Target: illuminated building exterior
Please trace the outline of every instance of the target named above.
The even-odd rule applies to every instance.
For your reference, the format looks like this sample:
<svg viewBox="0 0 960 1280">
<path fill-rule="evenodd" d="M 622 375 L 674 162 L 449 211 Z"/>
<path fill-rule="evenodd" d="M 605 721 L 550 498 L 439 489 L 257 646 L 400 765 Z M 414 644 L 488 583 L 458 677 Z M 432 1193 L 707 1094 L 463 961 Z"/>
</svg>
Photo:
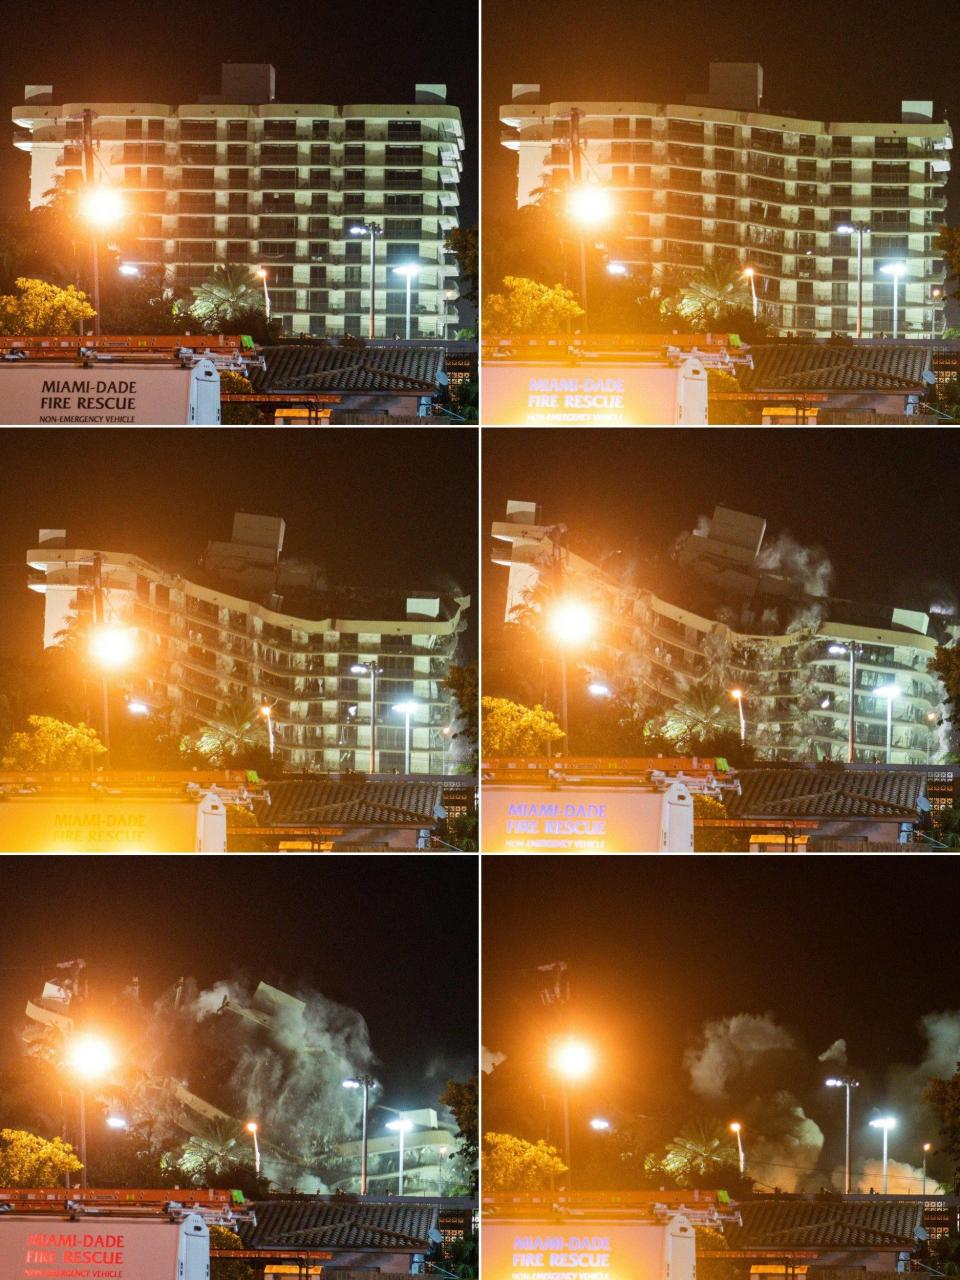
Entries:
<svg viewBox="0 0 960 1280">
<path fill-rule="evenodd" d="M 404 1155 L 404 1195 L 439 1196 L 449 1192 L 454 1175 L 451 1158 L 456 1154 L 458 1141 L 456 1134 L 439 1123 L 436 1111 L 430 1108 L 398 1112 L 397 1119 L 409 1123 L 410 1129 L 403 1135 Z M 368 1140 L 368 1184 L 372 1195 L 398 1192 L 399 1133 L 385 1128 L 382 1132 L 372 1132 Z M 356 1173 L 341 1179 L 335 1185 L 335 1190 L 353 1194 L 359 1193 L 361 1144 L 357 1140 L 337 1145 L 337 1154 L 348 1164 L 356 1168 Z"/>
<path fill-rule="evenodd" d="M 766 521 L 717 507 L 711 521 L 679 540 L 670 572 L 670 597 L 665 586 L 624 585 L 610 572 L 570 550 L 564 526 L 544 526 L 534 503 L 509 502 L 505 519 L 492 525 L 493 538 L 504 547 L 494 553 L 494 562 L 509 568 L 507 620 L 539 583 L 592 603 L 601 618 L 598 642 L 581 660 L 612 690 L 636 686 L 640 702 L 675 706 L 695 698 L 699 688 L 726 700 L 730 689 L 741 688 L 749 741 L 761 758 L 786 760 L 847 760 L 849 717 L 849 659 L 846 652 L 830 653 L 831 647 L 856 647 L 855 760 L 881 762 L 886 757 L 887 700 L 874 690 L 896 684 L 900 692 L 892 703 L 892 764 L 925 764 L 939 760 L 947 749 L 941 724 L 944 693 L 936 676 L 926 669 L 939 643 L 954 643 L 960 633 L 960 619 L 896 608 L 857 605 L 827 596 L 824 581 L 810 583 L 776 563 L 765 541 Z"/>
<path fill-rule="evenodd" d="M 458 264 L 444 249 L 445 238 L 458 224 L 459 185 L 464 141 L 459 109 L 447 103 L 444 85 L 417 85 L 413 104 L 292 104 L 275 102 L 273 66 L 225 64 L 220 95 L 198 103 L 174 105 L 147 102 L 53 104 L 52 86 L 27 86 L 24 104 L 14 108 L 15 145 L 31 154 L 31 207 L 42 205 L 49 191 L 82 182 L 81 112 L 92 108 L 98 179 L 125 190 L 135 226 L 124 229 L 125 259 L 144 273 L 162 268 L 170 285 L 182 290 L 205 282 L 215 265 L 238 264 L 266 270 L 272 310 L 288 333 L 319 336 L 368 335 L 370 276 L 368 236 L 350 234 L 350 227 L 373 222 L 383 230 L 376 238 L 376 334 L 386 336 L 405 333 L 406 282 L 393 268 L 415 263 L 411 303 L 412 337 L 451 338 L 457 327 Z"/>
<path fill-rule="evenodd" d="M 91 617 L 95 555 L 101 555 L 106 621 L 136 628 L 137 655 L 132 672 L 116 676 L 149 709 L 168 715 L 177 732 L 199 725 L 223 732 L 268 706 L 278 758 L 292 770 L 370 772 L 370 675 L 351 672 L 355 664 L 373 664 L 381 669 L 376 680 L 376 773 L 405 772 L 405 724 L 393 705 L 410 700 L 417 704 L 411 718 L 411 774 L 441 774 L 447 762 L 448 738 L 443 732 L 456 715 L 444 682 L 463 630 L 470 597 L 428 593 L 373 592 L 328 586 L 324 571 L 312 563 L 281 558 L 285 521 L 274 517 L 237 513 L 230 542 L 209 542 L 200 569 L 191 580 L 126 552 L 69 548 L 64 530 L 41 530 L 38 547 L 27 552 L 31 589 L 45 594 L 44 645 L 54 645 L 73 617 Z"/>
<path fill-rule="evenodd" d="M 930 102 L 903 102 L 902 119 L 894 123 L 825 122 L 769 112 L 763 104 L 763 72 L 757 64 L 710 63 L 710 92 L 677 106 L 643 102 L 541 102 L 539 84 L 515 84 L 512 104 L 501 107 L 505 146 L 518 153 L 518 204 L 532 203 L 539 189 L 559 189 L 570 181 L 570 112 L 578 110 L 584 180 L 609 186 L 614 191 L 614 221 L 599 232 L 611 259 L 648 284 L 668 285 L 680 275 L 701 268 L 752 267 L 762 316 L 781 332 L 813 337 L 857 333 L 857 235 L 839 233 L 838 227 L 864 224 L 869 230 L 863 235 L 864 336 L 890 336 L 894 329 L 892 277 L 881 269 L 894 262 L 907 264 L 898 297 L 900 336 L 931 336 L 943 329 L 944 265 L 932 247 L 938 228 L 944 224 L 952 135 L 949 124 L 934 122 Z"/>
</svg>

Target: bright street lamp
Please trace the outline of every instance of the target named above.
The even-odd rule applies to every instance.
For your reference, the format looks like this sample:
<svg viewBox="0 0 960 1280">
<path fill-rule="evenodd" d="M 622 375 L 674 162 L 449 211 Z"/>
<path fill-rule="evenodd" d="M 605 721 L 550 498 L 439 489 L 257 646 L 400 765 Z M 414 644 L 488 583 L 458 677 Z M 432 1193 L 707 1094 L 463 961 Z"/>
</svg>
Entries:
<svg viewBox="0 0 960 1280">
<path fill-rule="evenodd" d="M 600 226 L 609 220 L 613 213 L 613 202 L 609 189 L 597 184 L 584 183 L 570 186 L 567 198 L 567 212 L 569 217 L 582 226 L 588 228 Z"/>
<path fill-rule="evenodd" d="M 122 220 L 126 212 L 123 196 L 118 189 L 93 182 L 93 160 L 92 139 L 86 135 L 92 126 L 85 112 L 84 141 L 86 180 L 79 202 L 79 213 L 91 228 L 91 244 L 94 316 L 93 321 L 94 334 L 99 335 L 101 331 L 100 273 L 98 233 L 105 232 Z"/>
<path fill-rule="evenodd" d="M 411 303 L 412 279 L 419 275 L 420 269 L 418 265 L 409 262 L 393 268 L 393 273 L 405 278 L 406 299 L 405 306 L 405 340 L 411 340 Z"/>
<path fill-rule="evenodd" d="M 927 1164 L 927 1157 L 932 1148 L 932 1144 L 928 1143 L 924 1143 L 922 1149 L 923 1153 L 922 1166 L 922 1196 L 925 1200 L 926 1192 Z"/>
<path fill-rule="evenodd" d="M 140 277 L 140 270 L 134 263 L 120 263 L 118 270 L 120 274 L 126 277 Z"/>
<path fill-rule="evenodd" d="M 110 1044 L 100 1036 L 90 1033 L 82 1033 L 71 1038 L 67 1043 L 65 1059 L 66 1065 L 78 1079 L 80 1134 L 80 1158 L 81 1162 L 80 1183 L 81 1189 L 87 1188 L 87 1150 L 85 1085 L 108 1074 L 116 1065 L 116 1057 Z"/>
<path fill-rule="evenodd" d="M 272 705 L 264 701 L 260 708 L 260 713 L 265 719 L 267 728 L 269 753 L 272 760 L 275 753 L 275 734 L 272 716 Z"/>
<path fill-rule="evenodd" d="M 256 270 L 256 275 L 261 279 L 262 283 L 264 297 L 265 315 L 268 322 L 271 317 L 271 300 L 268 287 L 268 273 L 265 268 L 261 267 Z"/>
<path fill-rule="evenodd" d="M 752 309 L 754 321 L 758 318 L 758 299 L 756 287 L 756 276 L 755 269 L 751 267 L 746 267 L 742 274 L 749 280 L 752 300 Z"/>
<path fill-rule="evenodd" d="M 420 704 L 410 700 L 392 705 L 393 710 L 404 715 L 405 726 L 404 749 L 405 775 L 409 777 L 411 770 L 411 718 Z"/>
<path fill-rule="evenodd" d="M 136 716 L 145 716 L 149 715 L 150 709 L 147 703 L 136 699 L 128 699 L 127 704 L 127 709 L 130 714 Z"/>
<path fill-rule="evenodd" d="M 612 1127 L 610 1121 L 601 1117 L 594 1117 L 589 1122 L 590 1128 L 596 1132 L 609 1132 Z"/>
<path fill-rule="evenodd" d="M 874 696 L 886 699 L 887 706 L 886 719 L 887 723 L 886 730 L 886 764 L 892 763 L 892 717 L 893 701 L 902 695 L 902 691 L 896 683 L 876 688 L 872 691 Z"/>
<path fill-rule="evenodd" d="M 404 1135 L 414 1128 L 413 1122 L 402 1117 L 386 1123 L 386 1128 L 399 1134 L 398 1193 L 402 1198 L 404 1186 Z"/>
<path fill-rule="evenodd" d="M 368 1141 L 368 1107 L 369 1092 L 375 1085 L 375 1081 L 369 1075 L 365 1074 L 356 1077 L 345 1079 L 342 1083 L 343 1087 L 349 1089 L 362 1089 L 362 1121 L 360 1195 L 365 1195 L 367 1191 Z"/>
<path fill-rule="evenodd" d="M 741 688 L 736 688 L 730 691 L 730 696 L 737 702 L 739 716 L 741 745 L 745 745 L 746 741 L 746 724 L 743 706 L 744 692 Z"/>
<path fill-rule="evenodd" d="M 882 1193 L 886 1196 L 888 1188 L 888 1135 L 890 1130 L 896 1127 L 896 1118 L 885 1116 L 869 1121 L 870 1126 L 882 1130 L 883 1135 L 882 1180 Z"/>
<path fill-rule="evenodd" d="M 135 657 L 136 647 L 136 629 L 111 625 L 100 625 L 91 629 L 89 636 L 89 651 L 91 656 L 100 667 L 107 669 L 116 669 L 126 665 Z"/>
<path fill-rule="evenodd" d="M 842 1078 L 830 1078 L 825 1081 L 826 1087 L 845 1088 L 845 1194 L 850 1194 L 851 1188 L 851 1130 L 850 1126 L 851 1104 L 851 1090 L 860 1086 L 859 1082 L 849 1077 Z"/>
<path fill-rule="evenodd" d="M 612 275 L 624 277 L 629 274 L 628 268 L 626 264 L 621 262 L 608 262 L 607 267 L 607 272 Z"/>
<path fill-rule="evenodd" d="M 128 1122 L 123 1116 L 111 1115 L 106 1118 L 106 1124 L 109 1129 L 119 1131 L 126 1131 L 129 1127 Z"/>
<path fill-rule="evenodd" d="M 608 698 L 612 697 L 612 691 L 607 685 L 599 682 L 591 682 L 588 686 L 588 691 L 592 696 L 602 698 Z"/>
<path fill-rule="evenodd" d="M 571 1148 L 568 1085 L 578 1083 L 590 1075 L 595 1066 L 596 1056 L 592 1046 L 574 1037 L 567 1037 L 553 1044 L 550 1055 L 550 1066 L 561 1081 L 565 1163 L 567 1167 L 568 1190 L 572 1189 Z"/>
<path fill-rule="evenodd" d="M 246 1122 L 245 1130 L 252 1135 L 255 1160 L 255 1171 L 258 1177 L 261 1171 L 261 1157 L 258 1139 L 258 1124 L 254 1121 Z"/>
<path fill-rule="evenodd" d="M 374 662 L 354 663 L 350 669 L 351 673 L 358 676 L 368 675 L 371 681 L 370 754 L 369 772 L 371 776 L 376 773 L 376 689 L 377 677 L 384 671 Z"/>
<path fill-rule="evenodd" d="M 741 1135 L 742 1125 L 738 1122 L 732 1122 L 729 1126 L 730 1130 L 735 1134 L 737 1143 L 739 1163 L 739 1171 L 742 1177 L 745 1171 L 745 1158 Z"/>
<path fill-rule="evenodd" d="M 870 233 L 871 228 L 867 222 L 859 221 L 851 224 L 842 224 L 836 227 L 837 234 L 857 235 L 857 339 L 862 338 L 863 334 L 863 244 L 864 236 Z"/>
<path fill-rule="evenodd" d="M 881 266 L 881 272 L 893 278 L 893 339 L 898 338 L 898 289 L 900 278 L 906 274 L 908 268 L 906 262 L 895 262 Z M 906 292 L 903 299 L 906 306 Z"/>
<path fill-rule="evenodd" d="M 848 722 L 848 763 L 853 763 L 855 756 L 855 702 L 856 668 L 857 657 L 862 653 L 862 646 L 854 643 L 847 645 L 835 643 L 829 646 L 827 652 L 832 656 L 846 655 L 849 659 L 849 699 Z"/>
<path fill-rule="evenodd" d="M 561 708 L 560 722 L 564 735 L 568 735 L 568 690 L 566 648 L 578 646 L 590 639 L 596 630 L 597 621 L 595 610 L 589 605 L 574 599 L 563 599 L 553 604 L 547 619 L 547 629 L 560 646 Z"/>
<path fill-rule="evenodd" d="M 349 229 L 349 234 L 355 236 L 369 236 L 370 246 L 370 255 L 369 259 L 370 273 L 369 339 L 373 340 L 375 336 L 375 302 L 376 280 L 376 237 L 382 234 L 382 228 L 379 224 L 372 222 L 352 225 Z"/>
</svg>

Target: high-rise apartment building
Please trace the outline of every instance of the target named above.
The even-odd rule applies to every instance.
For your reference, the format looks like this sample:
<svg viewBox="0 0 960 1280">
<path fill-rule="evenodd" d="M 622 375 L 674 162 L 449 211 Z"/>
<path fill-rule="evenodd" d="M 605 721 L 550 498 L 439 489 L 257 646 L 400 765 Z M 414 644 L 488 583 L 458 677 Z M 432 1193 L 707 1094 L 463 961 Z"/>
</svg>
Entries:
<svg viewBox="0 0 960 1280">
<path fill-rule="evenodd" d="M 803 557 L 778 563 L 776 545 L 765 547 L 766 520 L 717 507 L 711 519 L 680 539 L 663 582 L 627 583 L 571 548 L 564 525 L 545 525 L 534 503 L 509 502 L 505 520 L 493 524 L 494 561 L 510 569 L 506 611 L 508 621 L 539 583 L 588 603 L 598 615 L 597 644 L 582 658 L 595 680 L 615 691 L 635 690 L 640 705 L 695 708 L 726 704 L 735 720 L 730 690 L 740 689 L 748 739 L 762 760 L 847 760 L 850 724 L 851 650 L 854 656 L 853 711 L 855 761 L 885 761 L 890 708 L 891 764 L 936 762 L 951 748 L 942 735 L 944 691 L 928 664 L 939 644 L 955 644 L 960 633 L 960 619 L 900 608 L 838 600 L 826 594 L 826 570 Z"/>
<path fill-rule="evenodd" d="M 130 552 L 68 547 L 65 530 L 41 530 L 38 547 L 27 552 L 31 588 L 45 596 L 44 644 L 55 644 L 74 618 L 90 620 L 97 570 L 102 582 L 106 622 L 135 630 L 136 658 L 115 679 L 151 711 L 168 715 L 176 732 L 202 726 L 231 731 L 261 708 L 269 709 L 276 753 L 284 764 L 296 770 L 370 772 L 371 666 L 376 669 L 376 773 L 405 772 L 405 717 L 395 706 L 411 702 L 410 773 L 446 773 L 451 763 L 450 727 L 458 711 L 444 682 L 456 651 L 471 598 L 434 592 L 387 592 L 330 585 L 323 569 L 313 563 L 283 558 L 284 521 L 276 517 L 237 513 L 230 541 L 209 543 L 199 568 L 187 577 L 160 567 Z"/>
<path fill-rule="evenodd" d="M 858 250 L 862 239 L 862 331 L 864 336 L 931 336 L 943 329 L 944 267 L 933 245 L 939 227 L 944 224 L 952 135 L 949 123 L 934 121 L 932 102 L 904 102 L 898 122 L 827 122 L 771 112 L 763 102 L 763 74 L 759 64 L 710 64 L 710 92 L 677 105 L 642 102 L 542 102 L 539 84 L 515 84 L 512 103 L 501 108 L 505 146 L 517 152 L 519 205 L 536 200 L 538 191 L 560 189 L 571 180 L 571 124 L 581 140 L 582 180 L 608 186 L 613 194 L 613 216 L 598 234 L 612 260 L 649 285 L 669 286 L 687 272 L 714 267 L 753 268 L 759 311 L 776 330 L 809 338 L 858 333 Z"/>
<path fill-rule="evenodd" d="M 405 335 L 407 280 L 396 268 L 412 268 L 411 337 L 451 338 L 457 327 L 458 270 L 455 258 L 445 248 L 446 237 L 458 224 L 458 187 L 464 142 L 459 109 L 447 103 L 445 85 L 417 84 L 413 103 L 331 105 L 276 102 L 273 66 L 252 64 L 225 64 L 219 96 L 179 106 L 149 102 L 54 104 L 51 85 L 27 86 L 24 104 L 14 108 L 15 145 L 31 154 L 31 206 L 42 204 L 51 190 L 83 182 L 82 112 L 92 110 L 97 180 L 118 186 L 126 193 L 129 212 L 121 232 L 130 264 L 144 271 L 163 269 L 169 284 L 184 291 L 205 281 L 215 265 L 236 264 L 264 271 L 272 311 L 288 333 L 320 336 L 367 335 L 370 303 L 370 235 L 351 233 L 351 228 L 376 227 L 375 329 L 378 337 Z"/>
</svg>

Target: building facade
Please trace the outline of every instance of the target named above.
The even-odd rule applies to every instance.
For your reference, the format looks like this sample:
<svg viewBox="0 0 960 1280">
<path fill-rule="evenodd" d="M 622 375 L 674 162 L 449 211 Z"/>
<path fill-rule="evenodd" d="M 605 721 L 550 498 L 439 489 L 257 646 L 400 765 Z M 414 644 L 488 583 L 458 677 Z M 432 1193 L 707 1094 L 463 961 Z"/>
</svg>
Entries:
<svg viewBox="0 0 960 1280">
<path fill-rule="evenodd" d="M 896 684 L 898 693 L 891 703 L 892 764 L 926 764 L 943 759 L 949 748 L 944 731 L 943 688 L 928 666 L 939 644 L 954 644 L 960 634 L 960 620 L 902 609 L 855 605 L 811 590 L 818 585 L 771 568 L 764 544 L 766 521 L 718 507 L 706 527 L 680 538 L 670 576 L 678 585 L 673 598 L 641 585 L 624 585 L 604 569 L 570 549 L 564 527 L 544 525 L 534 503 L 509 502 L 505 520 L 493 524 L 492 537 L 504 547 L 493 558 L 510 572 L 505 618 L 512 619 L 540 584 L 590 602 L 600 619 L 596 646 L 582 656 L 597 680 L 615 691 L 631 686 L 645 704 L 684 707 L 702 690 L 726 700 L 731 689 L 741 688 L 748 739 L 763 760 L 847 760 L 850 713 L 850 650 L 856 656 L 854 698 L 855 761 L 874 762 L 886 760 L 887 698 L 876 691 Z"/>
<path fill-rule="evenodd" d="M 453 1167 L 458 1148 L 457 1135 L 452 1129 L 441 1124 L 434 1108 L 396 1112 L 396 1120 L 410 1126 L 403 1134 L 403 1189 L 400 1188 L 400 1132 L 384 1127 L 380 1133 L 374 1128 L 368 1138 L 368 1186 L 372 1196 L 389 1194 L 436 1197 L 447 1195 L 461 1175 Z M 356 1171 L 338 1180 L 333 1189 L 348 1193 L 360 1193 L 361 1142 L 351 1141 L 337 1145 L 337 1155 Z"/>
<path fill-rule="evenodd" d="M 406 595 L 329 587 L 323 570 L 312 563 L 281 558 L 285 525 L 280 518 L 237 513 L 229 542 L 210 542 L 194 581 L 126 552 L 68 547 L 64 530 L 41 530 L 38 547 L 28 552 L 29 587 L 45 596 L 44 645 L 54 645 L 73 619 L 91 619 L 97 556 L 100 560 L 106 622 L 134 630 L 135 658 L 117 679 L 146 710 L 170 716 L 173 729 L 186 732 L 198 724 L 223 733 L 267 708 L 277 756 L 291 770 L 370 773 L 371 677 L 351 670 L 362 663 L 376 666 L 376 774 L 405 772 L 405 716 L 394 710 L 396 703 L 411 702 L 410 773 L 441 774 L 448 768 L 449 734 L 456 710 L 444 682 L 465 624 L 470 597 L 411 591 Z"/>
<path fill-rule="evenodd" d="M 770 113 L 763 105 L 763 73 L 758 64 L 710 64 L 710 92 L 679 105 L 632 102 L 541 102 L 540 85 L 515 84 L 511 105 L 501 107 L 505 146 L 518 153 L 518 204 L 531 203 L 540 189 L 555 190 L 571 181 L 571 113 L 577 112 L 585 178 L 613 191 L 612 221 L 600 231 L 611 259 L 651 286 L 664 285 L 693 270 L 730 265 L 753 269 L 760 313 L 777 331 L 815 337 L 857 333 L 858 235 L 838 230 L 863 225 L 863 335 L 888 336 L 894 332 L 894 287 L 898 287 L 898 334 L 928 337 L 943 330 L 944 266 L 933 246 L 937 231 L 944 224 L 952 135 L 949 124 L 934 122 L 932 102 L 904 102 L 900 122 L 828 122 Z M 899 284 L 883 268 L 895 263 L 906 266 Z"/>
<path fill-rule="evenodd" d="M 216 265 L 236 264 L 264 270 L 272 311 L 288 333 L 320 336 L 367 335 L 370 298 L 370 236 L 351 233 L 351 227 L 376 226 L 376 334 L 386 337 L 405 334 L 406 280 L 395 267 L 415 268 L 411 296 L 411 337 L 451 338 L 457 327 L 458 272 L 455 258 L 443 247 L 446 237 L 458 224 L 458 187 L 464 142 L 459 109 L 447 103 L 445 85 L 417 85 L 412 104 L 290 104 L 275 101 L 273 67 L 265 65 L 225 64 L 220 95 L 195 104 L 121 103 L 54 103 L 52 86 L 27 86 L 24 105 L 14 107 L 15 145 L 31 154 L 31 207 L 44 203 L 49 192 L 83 183 L 82 112 L 92 109 L 97 179 L 122 189 L 129 212 L 121 232 L 127 261 L 143 273 L 162 269 L 170 286 L 182 291 L 203 283 Z"/>
</svg>

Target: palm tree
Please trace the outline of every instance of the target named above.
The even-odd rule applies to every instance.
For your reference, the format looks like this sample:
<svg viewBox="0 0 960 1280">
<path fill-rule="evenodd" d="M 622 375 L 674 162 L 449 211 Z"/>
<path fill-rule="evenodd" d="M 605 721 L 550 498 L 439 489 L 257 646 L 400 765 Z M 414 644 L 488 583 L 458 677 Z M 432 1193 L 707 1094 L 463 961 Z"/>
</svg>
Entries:
<svg viewBox="0 0 960 1280">
<path fill-rule="evenodd" d="M 680 1179 L 706 1176 L 724 1167 L 737 1166 L 738 1160 L 737 1150 L 728 1130 L 716 1121 L 702 1120 L 693 1123 L 684 1131 L 667 1144 L 663 1166 L 671 1175 Z"/>
<path fill-rule="evenodd" d="M 712 262 L 689 278 L 681 287 L 676 309 L 683 316 L 699 324 L 709 324 L 726 319 L 733 313 L 751 308 L 751 295 L 738 262 Z"/>
<path fill-rule="evenodd" d="M 190 737 L 190 745 L 215 762 L 227 762 L 246 748 L 264 746 L 268 735 L 264 716 L 259 706 L 237 702 L 229 704 L 215 723 L 206 723 Z"/>
<path fill-rule="evenodd" d="M 262 310 L 264 306 L 263 291 L 255 275 L 247 266 L 232 264 L 216 265 L 202 285 L 192 288 L 194 301 L 190 309 L 192 314 L 201 320 L 227 323 L 235 321 L 255 310 Z"/>
<path fill-rule="evenodd" d="M 737 723 L 737 715 L 728 691 L 718 684 L 703 681 L 689 684 L 683 691 L 680 697 L 666 713 L 664 719 L 664 734 L 681 744 L 685 741 L 706 739 L 734 728 Z"/>
<path fill-rule="evenodd" d="M 191 1136 L 184 1144 L 176 1165 L 195 1181 L 203 1181 L 212 1176 L 219 1177 L 241 1165 L 248 1165 L 253 1162 L 252 1147 L 244 1137 L 244 1128 L 242 1122 L 225 1119 L 208 1121 L 200 1132 Z"/>
</svg>

